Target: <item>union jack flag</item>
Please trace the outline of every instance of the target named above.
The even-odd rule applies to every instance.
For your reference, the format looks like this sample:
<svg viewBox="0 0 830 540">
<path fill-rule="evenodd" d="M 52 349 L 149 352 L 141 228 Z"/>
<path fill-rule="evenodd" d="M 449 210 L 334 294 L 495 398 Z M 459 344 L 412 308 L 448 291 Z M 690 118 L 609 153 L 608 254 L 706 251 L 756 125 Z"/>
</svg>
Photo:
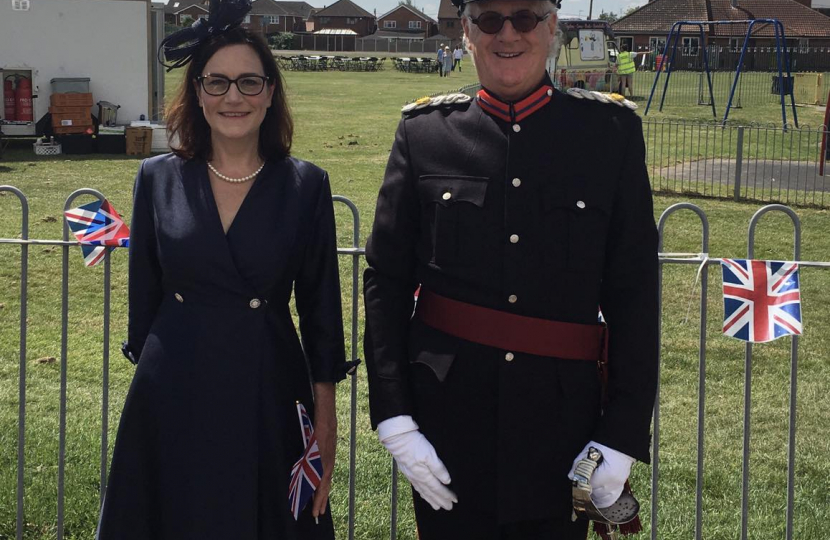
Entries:
<svg viewBox="0 0 830 540">
<path fill-rule="evenodd" d="M 729 259 L 723 259 L 722 264 L 723 273 L 724 319 L 723 330 L 724 334 L 748 342 L 759 343 L 771 341 L 786 335 L 802 335 L 802 327 L 798 267 L 797 263 L 787 262 Z"/>
<path fill-rule="evenodd" d="M 298 402 L 297 407 L 305 450 L 302 456 L 292 467 L 288 498 L 289 498 L 290 508 L 295 520 L 297 520 L 300 513 L 311 499 L 321 481 L 323 473 L 323 467 L 318 445 L 311 421 L 304 406 Z"/>
<path fill-rule="evenodd" d="M 106 200 L 99 200 L 80 207 L 65 211 L 65 218 L 76 239 L 80 242 L 86 266 L 93 266 L 99 263 L 107 252 L 117 247 L 129 247 L 129 229 L 112 205 Z"/>
</svg>

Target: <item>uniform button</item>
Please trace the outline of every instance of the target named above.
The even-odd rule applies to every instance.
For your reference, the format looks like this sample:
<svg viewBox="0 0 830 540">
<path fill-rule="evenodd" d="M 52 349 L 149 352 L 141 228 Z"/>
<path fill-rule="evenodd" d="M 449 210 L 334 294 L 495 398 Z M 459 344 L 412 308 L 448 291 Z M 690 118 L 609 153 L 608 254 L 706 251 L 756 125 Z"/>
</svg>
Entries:
<svg viewBox="0 0 830 540">
<path fill-rule="evenodd" d="M 508 298 L 508 302 L 512 304 L 517 302 L 518 298 L 516 295 L 510 295 Z"/>
<path fill-rule="evenodd" d="M 261 306 L 261 302 L 259 299 L 255 298 L 251 300 L 250 299 L 249 305 L 252 309 L 256 309 L 260 307 Z"/>
<path fill-rule="evenodd" d="M 178 302 L 183 303 L 184 301 L 183 297 L 179 293 L 175 293 L 174 296 L 174 297 Z"/>
<path fill-rule="evenodd" d="M 521 183 L 521 180 L 518 178 L 514 178 L 512 181 L 512 185 L 515 187 L 520 187 Z"/>
<path fill-rule="evenodd" d="M 580 200 L 578 202 L 577 200 L 576 206 L 581 209 L 584 209 L 586 206 L 585 202 L 584 202 Z"/>
<path fill-rule="evenodd" d="M 521 128 L 519 124 L 514 124 L 512 127 L 513 131 L 517 133 L 521 131 Z"/>
<path fill-rule="evenodd" d="M 452 196 L 450 192 L 445 192 L 442 196 L 443 200 L 450 200 Z"/>
<path fill-rule="evenodd" d="M 551 89 L 548 89 L 546 93 L 547 93 L 548 96 L 552 96 L 553 92 Z"/>
<path fill-rule="evenodd" d="M 515 234 L 512 234 L 509 239 L 511 243 L 515 244 L 519 242 L 519 236 Z"/>
<path fill-rule="evenodd" d="M 509 362 L 513 361 L 514 359 L 514 354 L 511 352 L 507 352 L 505 355 L 505 360 Z"/>
</svg>

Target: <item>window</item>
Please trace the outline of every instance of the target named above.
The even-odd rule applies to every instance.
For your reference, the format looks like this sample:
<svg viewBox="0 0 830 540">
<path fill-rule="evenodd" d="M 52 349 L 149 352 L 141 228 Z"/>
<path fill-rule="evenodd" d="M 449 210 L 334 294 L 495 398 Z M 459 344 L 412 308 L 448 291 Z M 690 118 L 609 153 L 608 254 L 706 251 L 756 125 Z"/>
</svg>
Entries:
<svg viewBox="0 0 830 540">
<path fill-rule="evenodd" d="M 627 47 L 629 51 L 633 51 L 634 50 L 633 45 L 633 37 L 628 36 L 626 37 L 619 37 L 619 45 L 621 50 L 623 47 Z"/>
<path fill-rule="evenodd" d="M 739 52 L 742 50 L 745 39 L 743 36 L 739 38 L 730 38 L 729 45 L 731 51 L 735 52 Z M 748 48 L 752 46 L 752 40 L 747 44 Z"/>
<path fill-rule="evenodd" d="M 30 11 L 30 4 L 29 0 L 12 0 L 12 7 L 13 11 Z"/>
<path fill-rule="evenodd" d="M 656 54 L 660 55 L 664 54 L 666 46 L 666 37 L 649 37 L 649 50 Z"/>
<path fill-rule="evenodd" d="M 396 21 L 392 20 L 386 20 L 384 21 L 384 25 L 383 27 L 387 29 L 392 29 L 396 28 Z"/>
<path fill-rule="evenodd" d="M 682 40 L 682 54 L 685 56 L 697 56 L 699 52 L 699 37 L 683 37 Z"/>
<path fill-rule="evenodd" d="M 454 21 L 447 21 L 446 24 L 447 28 L 454 28 Z"/>
<path fill-rule="evenodd" d="M 244 18 L 243 23 L 246 24 L 250 24 L 251 21 L 250 16 L 251 15 L 246 15 Z"/>
<path fill-rule="evenodd" d="M 420 29 L 421 27 L 421 21 L 409 21 L 409 29 Z"/>
<path fill-rule="evenodd" d="M 279 24 L 279 16 L 273 15 L 269 15 L 268 18 L 268 23 L 271 24 L 275 24 L 273 25 Z"/>
<path fill-rule="evenodd" d="M 320 24 L 326 24 L 330 22 L 330 18 L 328 17 L 320 17 L 319 20 Z"/>
<path fill-rule="evenodd" d="M 357 24 L 357 19 L 355 18 L 347 18 L 346 20 L 346 24 L 351 25 Z"/>
</svg>

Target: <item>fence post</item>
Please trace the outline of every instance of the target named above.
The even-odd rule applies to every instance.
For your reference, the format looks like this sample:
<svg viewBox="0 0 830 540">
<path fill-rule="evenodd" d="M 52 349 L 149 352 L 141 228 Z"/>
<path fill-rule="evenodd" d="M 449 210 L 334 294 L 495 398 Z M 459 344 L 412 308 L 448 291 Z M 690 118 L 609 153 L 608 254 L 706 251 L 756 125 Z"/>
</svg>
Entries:
<svg viewBox="0 0 830 540">
<path fill-rule="evenodd" d="M 744 131 L 745 128 L 742 125 L 738 127 L 737 142 L 736 163 L 734 189 L 734 200 L 739 202 L 740 196 L 742 165 Z"/>
</svg>

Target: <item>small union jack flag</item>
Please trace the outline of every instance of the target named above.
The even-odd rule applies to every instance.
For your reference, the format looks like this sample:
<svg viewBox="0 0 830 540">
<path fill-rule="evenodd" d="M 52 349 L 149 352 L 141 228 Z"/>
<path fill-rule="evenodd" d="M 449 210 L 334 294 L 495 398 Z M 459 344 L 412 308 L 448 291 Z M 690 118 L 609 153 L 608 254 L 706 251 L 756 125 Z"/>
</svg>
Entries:
<svg viewBox="0 0 830 540">
<path fill-rule="evenodd" d="M 117 247 L 129 247 L 129 229 L 112 205 L 106 200 L 99 200 L 80 207 L 65 211 L 65 217 L 70 228 L 76 238 L 80 242 L 86 266 L 93 266 L 99 263 L 107 252 Z"/>
<path fill-rule="evenodd" d="M 729 259 L 722 259 L 723 276 L 724 318 L 723 334 L 748 342 L 759 343 L 771 341 L 786 335 L 802 335 L 802 327 L 798 267 L 797 263 L 768 261 Z"/>
<path fill-rule="evenodd" d="M 304 406 L 298 402 L 297 407 L 305 450 L 302 456 L 292 467 L 288 498 L 289 498 L 290 508 L 295 520 L 297 520 L 300 513 L 311 499 L 321 481 L 323 473 L 323 467 L 318 445 L 311 421 Z"/>
</svg>

